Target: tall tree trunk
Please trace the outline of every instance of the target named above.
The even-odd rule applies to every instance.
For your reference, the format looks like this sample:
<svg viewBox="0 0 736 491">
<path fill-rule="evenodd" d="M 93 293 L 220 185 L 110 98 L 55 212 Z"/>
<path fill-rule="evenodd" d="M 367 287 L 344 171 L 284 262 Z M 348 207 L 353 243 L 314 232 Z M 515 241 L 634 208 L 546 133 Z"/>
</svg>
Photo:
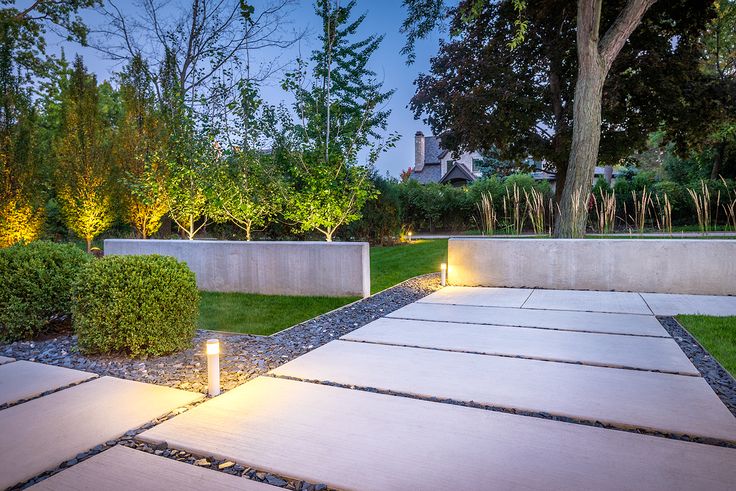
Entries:
<svg viewBox="0 0 736 491">
<path fill-rule="evenodd" d="M 724 159 L 726 147 L 726 142 L 723 138 L 718 144 L 716 148 L 716 153 L 710 176 L 711 180 L 715 180 L 719 178 L 721 170 L 722 163 Z"/>
<path fill-rule="evenodd" d="M 573 132 L 571 149 L 565 183 L 560 202 L 560 212 L 555 227 L 555 237 L 576 237 L 584 235 L 587 218 L 587 201 L 591 188 L 600 142 L 602 95 L 603 86 L 608 72 L 616 57 L 631 34 L 639 24 L 644 14 L 657 0 L 629 0 L 614 22 L 599 42 L 599 36 L 602 5 L 602 0 L 578 0 L 577 25 L 576 37 L 578 61 L 578 73 L 573 110 Z"/>
<path fill-rule="evenodd" d="M 88 237 L 86 239 L 85 237 L 86 245 L 86 249 L 87 253 L 91 253 L 91 248 L 92 238 Z"/>
</svg>

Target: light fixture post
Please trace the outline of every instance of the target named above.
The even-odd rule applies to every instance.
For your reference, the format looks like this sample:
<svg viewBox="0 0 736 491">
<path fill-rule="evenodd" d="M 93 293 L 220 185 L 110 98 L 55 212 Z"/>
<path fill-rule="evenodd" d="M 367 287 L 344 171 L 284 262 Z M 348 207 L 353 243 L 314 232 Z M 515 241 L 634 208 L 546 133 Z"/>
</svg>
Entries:
<svg viewBox="0 0 736 491">
<path fill-rule="evenodd" d="M 441 286 L 446 286 L 447 276 L 447 264 L 442 262 L 441 267 Z"/>
<path fill-rule="evenodd" d="M 220 375 L 219 358 L 220 348 L 218 339 L 209 339 L 206 343 L 207 364 L 208 382 L 208 394 L 211 398 L 220 394 Z"/>
</svg>

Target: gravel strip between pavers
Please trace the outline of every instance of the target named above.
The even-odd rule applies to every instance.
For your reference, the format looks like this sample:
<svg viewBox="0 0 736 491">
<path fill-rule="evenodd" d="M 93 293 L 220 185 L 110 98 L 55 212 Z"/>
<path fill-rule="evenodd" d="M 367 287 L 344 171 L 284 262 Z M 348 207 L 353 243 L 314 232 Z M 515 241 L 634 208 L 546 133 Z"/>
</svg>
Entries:
<svg viewBox="0 0 736 491">
<path fill-rule="evenodd" d="M 207 389 L 206 359 L 204 345 L 208 338 L 219 338 L 221 342 L 220 364 L 222 389 L 226 391 L 281 365 L 299 356 L 427 295 L 439 289 L 439 274 L 434 273 L 414 278 L 362 300 L 314 318 L 271 336 L 259 336 L 201 330 L 197 332 L 192 348 L 173 355 L 144 359 L 132 359 L 122 356 L 83 356 L 78 351 L 75 336 L 69 334 L 42 341 L 23 341 L 0 346 L 0 355 L 81 370 L 89 372 L 205 393 Z"/>
<path fill-rule="evenodd" d="M 736 416 L 736 381 L 733 376 L 721 366 L 715 358 L 707 352 L 693 336 L 673 317 L 659 316 L 658 320 L 679 345 L 682 350 L 711 387 L 734 416 Z"/>
</svg>

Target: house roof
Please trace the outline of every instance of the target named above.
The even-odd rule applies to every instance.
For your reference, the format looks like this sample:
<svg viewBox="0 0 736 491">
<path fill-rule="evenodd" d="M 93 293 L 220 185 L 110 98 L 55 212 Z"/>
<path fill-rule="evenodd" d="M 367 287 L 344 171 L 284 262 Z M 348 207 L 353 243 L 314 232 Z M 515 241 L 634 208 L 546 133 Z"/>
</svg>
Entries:
<svg viewBox="0 0 736 491">
<path fill-rule="evenodd" d="M 475 176 L 470 172 L 469 172 L 465 166 L 457 163 L 454 163 L 453 165 L 447 172 L 440 180 L 439 182 L 443 184 L 458 179 L 472 182 L 475 180 Z"/>
<path fill-rule="evenodd" d="M 435 136 L 429 136 L 425 138 L 425 149 L 424 164 L 439 164 L 441 156 L 444 151 L 441 146 L 440 142 L 440 138 Z"/>
</svg>

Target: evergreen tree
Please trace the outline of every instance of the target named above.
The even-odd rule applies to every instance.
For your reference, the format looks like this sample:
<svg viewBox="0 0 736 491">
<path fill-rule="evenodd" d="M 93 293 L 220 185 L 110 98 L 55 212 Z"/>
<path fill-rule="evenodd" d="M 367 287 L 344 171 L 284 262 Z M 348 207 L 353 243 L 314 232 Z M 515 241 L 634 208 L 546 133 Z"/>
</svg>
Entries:
<svg viewBox="0 0 736 491">
<path fill-rule="evenodd" d="M 88 73 L 81 58 L 77 55 L 68 84 L 62 91 L 61 126 L 59 135 L 54 146 L 58 163 L 56 171 L 56 190 L 63 217 L 69 229 L 85 240 L 88 252 L 94 238 L 112 225 L 115 216 L 112 191 L 110 148 L 110 128 L 106 126 L 100 111 L 96 78 Z"/>
</svg>

